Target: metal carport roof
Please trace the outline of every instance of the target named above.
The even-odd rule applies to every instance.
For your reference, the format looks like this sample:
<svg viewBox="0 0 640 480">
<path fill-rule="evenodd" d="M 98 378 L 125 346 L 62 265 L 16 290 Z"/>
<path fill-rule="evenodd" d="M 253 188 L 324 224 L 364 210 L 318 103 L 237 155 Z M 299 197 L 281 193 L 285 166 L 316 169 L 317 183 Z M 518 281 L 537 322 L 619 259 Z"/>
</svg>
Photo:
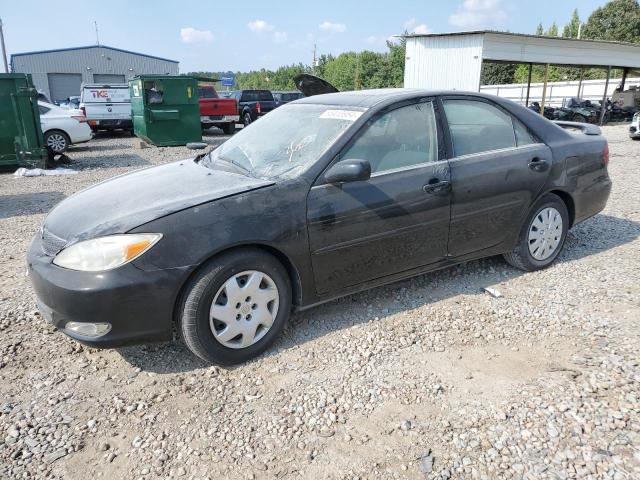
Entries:
<svg viewBox="0 0 640 480">
<path fill-rule="evenodd" d="M 542 36 L 483 30 L 454 33 L 430 34 L 415 34 L 403 36 L 407 38 L 441 39 L 445 38 L 450 41 L 462 40 L 469 36 L 477 36 L 481 42 L 483 60 L 523 63 L 588 66 L 592 67 L 604 67 L 640 69 L 640 45 L 630 43 Z"/>
<path fill-rule="evenodd" d="M 428 34 L 412 34 L 403 36 L 406 40 L 406 52 L 404 86 L 408 88 L 439 89 L 450 89 L 472 91 L 479 91 L 482 66 L 483 61 L 492 62 L 556 65 L 606 68 L 610 74 L 611 67 L 623 69 L 622 87 L 629 70 L 640 69 L 640 45 L 619 42 L 563 38 L 482 30 L 454 33 Z"/>
</svg>

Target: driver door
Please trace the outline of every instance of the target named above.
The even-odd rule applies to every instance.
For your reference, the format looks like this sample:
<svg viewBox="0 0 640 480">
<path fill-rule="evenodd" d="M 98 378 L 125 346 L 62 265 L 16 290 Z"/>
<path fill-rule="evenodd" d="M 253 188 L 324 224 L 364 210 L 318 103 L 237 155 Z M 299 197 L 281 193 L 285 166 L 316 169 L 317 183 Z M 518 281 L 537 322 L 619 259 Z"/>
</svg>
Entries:
<svg viewBox="0 0 640 480">
<path fill-rule="evenodd" d="M 322 175 L 311 189 L 308 198 L 307 219 L 313 270 L 318 294 L 323 295 L 338 292 L 342 289 L 439 261 L 446 257 L 450 215 L 450 179 L 448 162 L 445 157 L 435 101 L 423 99 L 419 102 L 405 103 L 372 119 L 339 156 L 338 160 L 361 159 L 369 161 L 372 171 L 370 180 L 328 185 Z"/>
</svg>

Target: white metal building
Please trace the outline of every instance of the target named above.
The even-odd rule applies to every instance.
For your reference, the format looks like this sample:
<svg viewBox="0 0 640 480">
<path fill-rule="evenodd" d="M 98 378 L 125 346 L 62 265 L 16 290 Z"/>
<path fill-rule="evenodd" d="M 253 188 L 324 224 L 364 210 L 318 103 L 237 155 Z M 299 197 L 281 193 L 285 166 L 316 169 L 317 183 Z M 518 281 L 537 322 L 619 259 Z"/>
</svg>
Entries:
<svg viewBox="0 0 640 480">
<path fill-rule="evenodd" d="M 544 64 L 612 68 L 620 68 L 626 71 L 640 68 L 640 45 L 615 42 L 572 39 L 487 31 L 474 31 L 469 32 L 419 35 L 415 34 L 406 36 L 406 53 L 404 86 L 408 88 L 449 89 L 472 91 L 479 91 L 482 61 L 532 64 Z"/>
<path fill-rule="evenodd" d="M 44 92 L 52 101 L 61 100 L 80 94 L 81 83 L 124 83 L 133 76 L 143 74 L 157 74 L 178 75 L 180 66 L 177 61 L 101 45 L 90 46 L 13 54 L 11 58 L 11 70 L 15 73 L 31 73 L 36 88 Z"/>
</svg>

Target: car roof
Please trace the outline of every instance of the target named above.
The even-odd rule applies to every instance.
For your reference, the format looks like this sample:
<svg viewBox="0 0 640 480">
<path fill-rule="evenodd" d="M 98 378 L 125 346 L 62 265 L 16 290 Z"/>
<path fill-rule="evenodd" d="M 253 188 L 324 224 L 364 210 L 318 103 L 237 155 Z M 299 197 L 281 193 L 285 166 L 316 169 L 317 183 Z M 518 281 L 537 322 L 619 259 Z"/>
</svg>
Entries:
<svg viewBox="0 0 640 480">
<path fill-rule="evenodd" d="M 476 92 L 437 90 L 411 89 L 405 88 L 384 88 L 382 89 L 376 89 L 352 91 L 326 94 L 307 97 L 296 101 L 296 103 L 335 105 L 336 106 L 347 106 L 365 108 L 370 108 L 386 101 L 399 101 L 419 97 L 444 96 L 450 95 L 461 96 L 473 96 L 481 98 L 489 98 L 495 100 L 495 97 Z"/>
</svg>

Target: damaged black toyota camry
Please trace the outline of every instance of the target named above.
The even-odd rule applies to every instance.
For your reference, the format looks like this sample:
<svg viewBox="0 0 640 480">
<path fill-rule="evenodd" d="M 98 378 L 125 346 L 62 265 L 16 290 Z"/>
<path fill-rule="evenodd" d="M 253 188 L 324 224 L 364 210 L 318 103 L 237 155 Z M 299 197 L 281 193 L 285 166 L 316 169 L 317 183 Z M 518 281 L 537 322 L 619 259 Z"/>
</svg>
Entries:
<svg viewBox="0 0 640 480">
<path fill-rule="evenodd" d="M 280 107 L 209 153 L 195 158 L 146 169 L 109 180 L 69 197 L 51 211 L 29 248 L 28 268 L 42 315 L 64 333 L 91 346 L 106 347 L 170 339 L 176 330 L 194 354 L 212 363 L 231 364 L 245 361 L 263 352 L 280 334 L 292 310 L 303 309 L 340 296 L 481 257 L 501 255 L 513 266 L 530 272 L 550 265 L 560 253 L 569 228 L 603 210 L 610 192 L 607 143 L 594 125 L 572 124 L 569 131 L 508 100 L 472 93 L 391 89 L 317 95 Z"/>
</svg>

